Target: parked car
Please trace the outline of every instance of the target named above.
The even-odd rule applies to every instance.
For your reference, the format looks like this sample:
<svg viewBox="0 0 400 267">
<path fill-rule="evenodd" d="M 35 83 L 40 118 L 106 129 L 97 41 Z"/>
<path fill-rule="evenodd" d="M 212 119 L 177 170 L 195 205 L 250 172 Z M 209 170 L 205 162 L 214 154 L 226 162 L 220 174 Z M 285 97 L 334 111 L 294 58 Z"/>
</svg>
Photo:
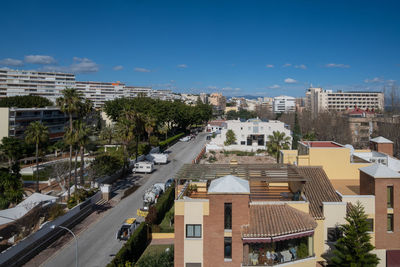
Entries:
<svg viewBox="0 0 400 267">
<path fill-rule="evenodd" d="M 120 240 L 128 240 L 129 238 L 132 234 L 139 224 L 136 219 L 137 218 L 127 218 L 123 223 L 121 227 L 117 233 L 117 239 Z"/>
<path fill-rule="evenodd" d="M 165 184 L 165 188 L 167 189 L 168 188 L 172 185 L 174 181 L 173 178 L 171 178 L 167 180 Z"/>
<path fill-rule="evenodd" d="M 190 139 L 190 136 L 186 136 L 180 139 L 181 142 L 186 142 L 190 141 L 191 137 Z"/>
</svg>

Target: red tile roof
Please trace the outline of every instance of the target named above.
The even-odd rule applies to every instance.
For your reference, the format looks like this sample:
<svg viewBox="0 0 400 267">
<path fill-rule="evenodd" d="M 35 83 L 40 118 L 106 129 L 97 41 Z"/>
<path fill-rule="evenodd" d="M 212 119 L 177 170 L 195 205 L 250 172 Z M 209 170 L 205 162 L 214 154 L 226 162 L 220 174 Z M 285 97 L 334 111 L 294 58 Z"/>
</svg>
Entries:
<svg viewBox="0 0 400 267">
<path fill-rule="evenodd" d="M 313 230 L 317 227 L 317 224 L 313 218 L 308 214 L 292 207 L 286 204 L 262 204 L 254 203 L 250 205 L 250 224 L 242 227 L 242 236 L 250 238 L 267 238 L 290 234 L 303 232 Z"/>
<path fill-rule="evenodd" d="M 308 179 L 304 187 L 304 194 L 310 204 L 309 203 L 310 214 L 316 219 L 324 219 L 323 211 L 322 206 L 322 202 L 341 202 L 341 199 L 337 193 L 323 169 L 320 167 L 298 166 L 297 170 L 299 174 Z"/>
</svg>

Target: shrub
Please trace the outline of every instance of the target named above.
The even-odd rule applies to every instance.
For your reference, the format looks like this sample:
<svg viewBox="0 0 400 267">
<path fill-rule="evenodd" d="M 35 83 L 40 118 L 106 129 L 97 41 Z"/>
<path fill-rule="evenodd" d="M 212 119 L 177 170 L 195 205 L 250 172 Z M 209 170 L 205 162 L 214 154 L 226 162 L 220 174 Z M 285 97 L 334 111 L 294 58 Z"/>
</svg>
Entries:
<svg viewBox="0 0 400 267">
<path fill-rule="evenodd" d="M 52 221 L 56 219 L 56 218 L 65 214 L 64 207 L 61 205 L 57 203 L 53 205 L 52 205 L 50 209 L 49 210 L 49 220 Z"/>
<path fill-rule="evenodd" d="M 306 244 L 305 243 L 301 243 L 298 247 L 297 252 L 297 256 L 299 259 L 306 258 L 308 255 L 308 249 Z"/>
<path fill-rule="evenodd" d="M 151 149 L 151 146 L 148 144 L 144 143 L 140 143 L 138 147 L 138 151 L 139 155 L 145 155 L 149 153 Z"/>
<path fill-rule="evenodd" d="M 158 252 L 149 253 L 145 255 L 138 261 L 136 266 L 145 267 L 155 267 L 153 266 L 162 267 L 173 267 L 174 265 L 174 250 L 173 246 L 171 246 L 168 251 Z"/>
<path fill-rule="evenodd" d="M 159 145 L 159 140 L 157 136 L 150 136 L 150 137 L 149 141 L 150 145 L 155 147 Z"/>
<path fill-rule="evenodd" d="M 209 152 L 214 155 L 216 154 L 216 152 L 212 150 L 209 151 Z"/>
<path fill-rule="evenodd" d="M 169 146 L 172 142 L 176 141 L 186 133 L 181 133 L 179 134 L 178 134 L 174 136 L 169 138 L 164 141 L 159 142 L 160 149 L 161 148 L 165 148 Z"/>
<path fill-rule="evenodd" d="M 172 186 L 168 188 L 164 194 L 159 198 L 155 206 L 156 207 L 157 215 L 157 219 L 155 223 L 160 224 L 163 219 L 165 215 L 171 208 L 174 203 L 175 193 L 175 188 L 173 184 Z"/>
<path fill-rule="evenodd" d="M 209 159 L 208 157 L 208 162 L 211 163 L 215 162 L 216 161 L 217 161 L 216 157 L 212 155 L 210 155 Z"/>
</svg>

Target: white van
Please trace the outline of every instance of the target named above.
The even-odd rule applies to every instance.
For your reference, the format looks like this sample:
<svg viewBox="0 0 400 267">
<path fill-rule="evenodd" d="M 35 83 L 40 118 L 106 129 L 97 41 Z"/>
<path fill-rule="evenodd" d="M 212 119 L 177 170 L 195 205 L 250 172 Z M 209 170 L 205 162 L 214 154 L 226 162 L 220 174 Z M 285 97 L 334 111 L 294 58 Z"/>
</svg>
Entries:
<svg viewBox="0 0 400 267">
<path fill-rule="evenodd" d="M 154 168 L 154 166 L 153 162 L 146 161 L 142 161 L 142 162 L 135 163 L 134 168 L 132 170 L 133 173 L 149 173 L 153 172 Z"/>
</svg>

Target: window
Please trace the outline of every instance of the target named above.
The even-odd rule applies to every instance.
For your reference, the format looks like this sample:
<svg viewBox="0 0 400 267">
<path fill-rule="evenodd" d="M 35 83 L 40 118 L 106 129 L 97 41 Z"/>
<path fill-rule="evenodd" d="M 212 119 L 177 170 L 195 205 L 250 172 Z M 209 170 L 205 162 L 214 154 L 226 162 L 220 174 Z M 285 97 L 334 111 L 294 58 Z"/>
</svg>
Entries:
<svg viewBox="0 0 400 267">
<path fill-rule="evenodd" d="M 232 238 L 230 237 L 225 237 L 224 240 L 224 258 L 227 259 L 232 259 Z"/>
<path fill-rule="evenodd" d="M 374 226 L 374 219 L 370 218 L 366 219 L 366 220 L 368 224 L 368 230 L 369 232 L 373 232 Z"/>
<path fill-rule="evenodd" d="M 393 214 L 388 214 L 387 217 L 387 231 L 389 232 L 393 232 Z"/>
<path fill-rule="evenodd" d="M 246 145 L 246 141 L 241 141 L 241 145 Z"/>
<path fill-rule="evenodd" d="M 387 207 L 389 208 L 393 208 L 393 186 L 387 186 Z"/>
<path fill-rule="evenodd" d="M 225 203 L 224 206 L 224 229 L 232 229 L 232 203 Z"/>
<path fill-rule="evenodd" d="M 339 228 L 337 227 L 332 227 L 327 229 L 328 231 L 327 241 L 330 242 L 336 242 L 342 235 L 342 234 Z"/>
<path fill-rule="evenodd" d="M 187 224 L 186 227 L 186 238 L 201 238 L 201 224 Z"/>
</svg>

